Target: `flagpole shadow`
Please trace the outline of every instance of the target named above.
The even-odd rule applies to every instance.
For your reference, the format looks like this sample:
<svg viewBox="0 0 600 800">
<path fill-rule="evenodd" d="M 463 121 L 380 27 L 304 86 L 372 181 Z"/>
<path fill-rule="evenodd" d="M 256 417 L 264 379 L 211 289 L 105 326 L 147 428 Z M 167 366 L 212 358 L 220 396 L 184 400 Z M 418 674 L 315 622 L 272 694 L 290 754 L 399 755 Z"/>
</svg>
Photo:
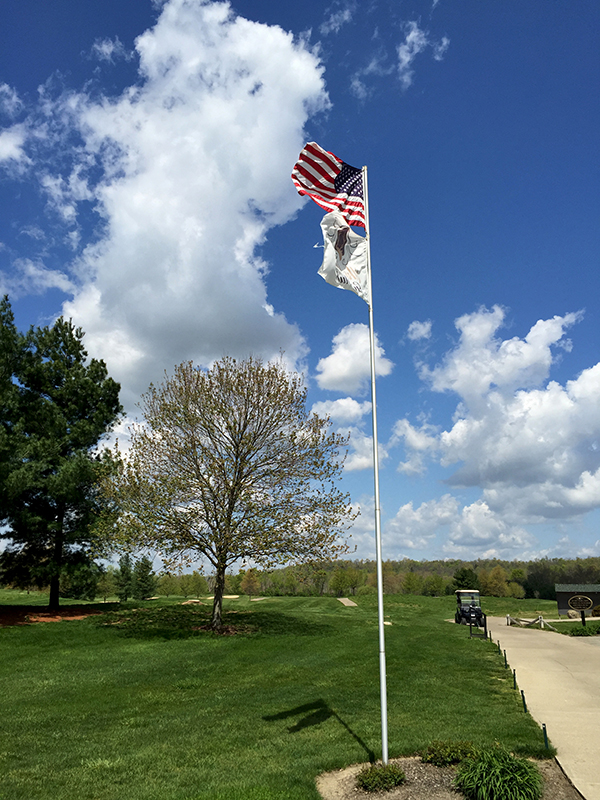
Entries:
<svg viewBox="0 0 600 800">
<path fill-rule="evenodd" d="M 306 728 L 320 724 L 331 718 L 335 719 L 365 751 L 371 764 L 376 761 L 375 753 L 366 744 L 325 700 L 321 699 L 272 715 L 262 716 L 264 721 L 274 721 L 288 719 L 295 717 L 301 717 L 295 724 L 288 728 L 288 733 L 296 733 Z"/>
</svg>

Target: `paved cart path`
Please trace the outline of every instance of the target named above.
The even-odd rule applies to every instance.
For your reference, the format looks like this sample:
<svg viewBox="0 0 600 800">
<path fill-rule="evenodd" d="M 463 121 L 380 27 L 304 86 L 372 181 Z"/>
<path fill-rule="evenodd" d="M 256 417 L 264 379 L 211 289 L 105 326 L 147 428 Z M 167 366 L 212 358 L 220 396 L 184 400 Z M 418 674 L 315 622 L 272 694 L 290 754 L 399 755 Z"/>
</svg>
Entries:
<svg viewBox="0 0 600 800">
<path fill-rule="evenodd" d="M 550 741 L 558 751 L 557 758 L 564 771 L 586 800 L 600 800 L 600 636 L 586 637 L 571 637 L 547 631 L 506 626 L 506 618 L 488 618 L 488 627 L 495 643 L 500 642 L 501 649 L 505 650 L 510 668 L 516 670 L 518 688 L 524 691 L 528 710 L 539 724 L 545 723 Z"/>
</svg>

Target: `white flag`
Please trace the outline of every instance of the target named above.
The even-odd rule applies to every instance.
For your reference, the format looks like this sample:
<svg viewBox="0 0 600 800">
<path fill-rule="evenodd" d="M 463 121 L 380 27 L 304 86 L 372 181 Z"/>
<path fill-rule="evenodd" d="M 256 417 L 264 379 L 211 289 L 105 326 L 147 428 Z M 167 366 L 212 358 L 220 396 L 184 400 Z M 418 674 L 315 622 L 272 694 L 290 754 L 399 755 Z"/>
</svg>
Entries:
<svg viewBox="0 0 600 800">
<path fill-rule="evenodd" d="M 352 231 L 340 212 L 335 211 L 327 214 L 323 218 L 321 224 L 324 240 L 324 257 L 319 273 L 328 283 L 339 288 L 351 290 L 369 304 L 369 282 L 367 252 L 367 242 L 365 238 Z"/>
</svg>

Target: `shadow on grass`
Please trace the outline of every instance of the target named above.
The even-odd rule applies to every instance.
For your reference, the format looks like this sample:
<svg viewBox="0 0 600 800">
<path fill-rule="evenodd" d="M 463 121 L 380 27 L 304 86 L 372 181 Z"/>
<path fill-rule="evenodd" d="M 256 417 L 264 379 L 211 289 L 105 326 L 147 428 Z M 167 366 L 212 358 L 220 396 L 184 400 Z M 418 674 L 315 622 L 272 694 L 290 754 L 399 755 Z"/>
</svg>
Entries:
<svg viewBox="0 0 600 800">
<path fill-rule="evenodd" d="M 104 614 L 93 618 L 93 624 L 100 627 L 112 629 L 121 636 L 149 639 L 184 639 L 200 636 L 241 635 L 281 635 L 308 636 L 323 635 L 331 631 L 331 626 L 313 620 L 309 622 L 297 617 L 279 612 L 266 611 L 226 610 L 223 615 L 223 634 L 216 634 L 210 628 L 211 608 L 207 606 L 197 607 L 171 605 L 155 608 L 130 608 Z"/>
<path fill-rule="evenodd" d="M 264 716 L 262 720 L 269 721 L 282 720 L 300 716 L 301 717 L 295 724 L 288 728 L 288 733 L 295 733 L 309 727 L 318 725 L 333 717 L 365 751 L 370 762 L 374 763 L 376 759 L 375 754 L 366 744 L 350 727 L 325 700 L 320 699 L 273 715 Z"/>
</svg>

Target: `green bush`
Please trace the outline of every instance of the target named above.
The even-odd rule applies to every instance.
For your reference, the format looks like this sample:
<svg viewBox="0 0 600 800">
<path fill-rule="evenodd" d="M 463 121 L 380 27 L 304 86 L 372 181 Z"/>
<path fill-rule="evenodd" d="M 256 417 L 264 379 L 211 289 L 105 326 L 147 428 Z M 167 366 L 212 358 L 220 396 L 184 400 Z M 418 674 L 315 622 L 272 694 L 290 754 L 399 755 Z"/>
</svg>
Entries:
<svg viewBox="0 0 600 800">
<path fill-rule="evenodd" d="M 421 755 L 422 762 L 426 763 L 430 763 L 436 766 L 446 766 L 459 763 L 467 757 L 474 757 L 476 754 L 476 749 L 472 742 L 466 741 L 436 741 L 431 743 L 427 749 Z"/>
<path fill-rule="evenodd" d="M 401 768 L 393 764 L 376 764 L 365 768 L 357 775 L 357 786 L 362 789 L 369 792 L 380 791 L 387 791 L 406 782 L 406 776 Z"/>
<path fill-rule="evenodd" d="M 570 628 L 568 632 L 570 636 L 591 636 L 600 633 L 600 626 L 596 624 L 588 624 L 584 625 L 580 624 Z"/>
<path fill-rule="evenodd" d="M 367 585 L 363 585 L 358 588 L 356 592 L 357 597 L 358 596 L 373 595 L 377 593 L 377 589 L 373 586 Z"/>
<path fill-rule="evenodd" d="M 524 758 L 514 756 L 501 746 L 481 751 L 471 758 L 467 758 L 459 765 L 454 783 L 455 787 L 463 793 L 467 800 L 540 800 L 542 793 L 543 784 L 541 775 L 537 766 Z"/>
</svg>

